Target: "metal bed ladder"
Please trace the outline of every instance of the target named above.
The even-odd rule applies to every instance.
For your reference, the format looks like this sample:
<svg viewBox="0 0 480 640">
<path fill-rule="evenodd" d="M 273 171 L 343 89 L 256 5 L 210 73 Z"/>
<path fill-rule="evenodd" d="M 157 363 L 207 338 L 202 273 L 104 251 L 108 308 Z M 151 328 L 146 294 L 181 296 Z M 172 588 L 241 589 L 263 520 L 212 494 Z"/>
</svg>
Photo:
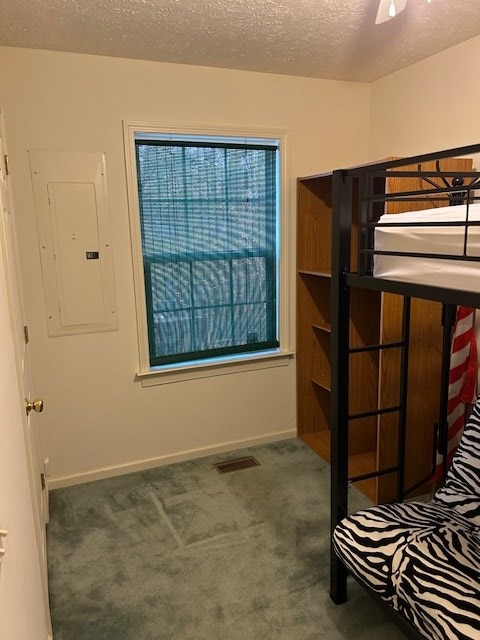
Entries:
<svg viewBox="0 0 480 640">
<path fill-rule="evenodd" d="M 402 337 L 398 342 L 369 345 L 355 349 L 350 346 L 350 288 L 346 283 L 346 275 L 350 268 L 353 191 L 353 179 L 342 171 L 334 172 L 333 183 L 333 200 L 334 204 L 332 260 L 332 310 L 331 387 L 331 534 L 335 527 L 348 513 L 348 484 L 355 482 L 392 473 L 396 473 L 396 500 L 402 501 L 405 494 L 405 481 L 404 470 L 407 400 L 408 358 L 411 301 L 409 296 L 403 296 Z M 353 414 L 349 411 L 349 363 L 351 354 L 370 351 L 378 351 L 397 348 L 401 350 L 399 404 L 382 408 L 372 407 L 371 411 Z M 363 418 L 398 412 L 397 445 L 397 461 L 394 466 L 351 477 L 348 472 L 348 446 L 350 422 Z M 347 570 L 331 547 L 330 596 L 335 603 L 340 604 L 347 599 Z"/>
</svg>

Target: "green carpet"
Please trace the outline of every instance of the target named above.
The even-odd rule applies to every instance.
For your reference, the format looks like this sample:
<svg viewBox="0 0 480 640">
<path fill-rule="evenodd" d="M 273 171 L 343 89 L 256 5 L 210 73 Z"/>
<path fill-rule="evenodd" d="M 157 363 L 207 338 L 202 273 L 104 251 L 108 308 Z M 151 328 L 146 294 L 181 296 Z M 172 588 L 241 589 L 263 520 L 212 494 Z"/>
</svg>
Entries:
<svg viewBox="0 0 480 640">
<path fill-rule="evenodd" d="M 48 529 L 50 588 L 54 640 L 385 640 L 399 640 L 404 637 L 363 590 L 351 581 L 348 603 L 337 607 L 329 600 L 329 467 L 299 440 L 292 439 L 91 483 L 53 491 L 50 497 L 51 520 Z M 244 455 L 255 455 L 261 466 L 220 475 L 211 464 Z M 365 499 L 353 489 L 352 502 L 355 509 L 365 505 Z"/>
</svg>

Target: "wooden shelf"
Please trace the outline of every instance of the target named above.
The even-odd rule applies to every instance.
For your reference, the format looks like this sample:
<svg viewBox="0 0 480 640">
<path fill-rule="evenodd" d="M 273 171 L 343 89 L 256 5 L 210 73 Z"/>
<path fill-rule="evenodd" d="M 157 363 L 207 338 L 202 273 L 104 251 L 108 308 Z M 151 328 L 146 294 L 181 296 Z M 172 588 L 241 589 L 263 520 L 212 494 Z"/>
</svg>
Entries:
<svg viewBox="0 0 480 640">
<path fill-rule="evenodd" d="M 330 463 L 330 434 L 329 430 L 320 431 L 304 434 L 298 437 L 321 457 L 326 461 Z M 377 455 L 375 450 L 349 456 L 349 476 L 354 476 L 371 472 L 375 470 L 376 460 Z M 377 478 L 371 478 L 354 484 L 355 487 L 370 499 L 372 503 L 376 502 Z"/>
<path fill-rule="evenodd" d="M 315 271 L 303 269 L 299 269 L 298 272 L 300 275 L 316 277 L 323 278 L 331 279 L 333 275 L 329 272 Z"/>
<path fill-rule="evenodd" d="M 299 313 L 298 319 L 303 330 L 304 326 L 314 324 L 321 326 L 329 327 L 331 323 L 330 312 L 331 278 L 327 278 L 308 275 L 299 272 L 299 276 L 297 280 L 297 306 Z"/>
<path fill-rule="evenodd" d="M 313 384 L 325 391 L 329 393 L 331 392 L 331 388 L 330 379 L 325 376 L 324 378 L 320 378 L 312 379 L 312 384 Z"/>
<path fill-rule="evenodd" d="M 320 325 L 316 324 L 312 324 L 312 327 L 313 329 L 322 333 L 330 335 L 331 333 L 331 327 L 327 326 Z"/>
<path fill-rule="evenodd" d="M 330 456 L 330 441 L 331 377 L 330 363 L 331 331 L 332 205 L 332 174 L 324 174 L 298 180 L 297 257 L 297 404 L 298 436 L 327 461 Z M 378 367 L 378 353 L 373 357 L 368 353 L 352 356 L 350 368 L 351 389 L 350 394 L 351 405 L 359 412 L 366 406 L 375 406 L 378 376 L 375 372 Z M 378 292 L 373 295 L 361 292 L 360 296 L 352 298 L 351 313 L 352 340 L 355 346 L 378 342 L 380 309 Z M 373 470 L 376 458 L 376 422 L 371 419 L 363 419 L 357 423 L 350 436 L 351 474 L 358 475 Z M 375 495 L 376 480 L 359 482 L 360 488 L 371 498 Z M 373 383 L 370 390 L 366 390 L 364 380 L 370 379 L 373 372 Z"/>
<path fill-rule="evenodd" d="M 332 205 L 332 188 L 331 175 L 301 179 L 297 180 L 297 209 L 299 213 L 297 220 L 297 242 L 301 251 L 297 253 L 297 269 L 305 275 L 331 274 L 332 258 L 331 253 L 332 219 L 331 215 Z"/>
<path fill-rule="evenodd" d="M 330 434 L 329 430 L 320 431 L 302 434 L 299 438 L 326 461 L 330 463 Z"/>
<path fill-rule="evenodd" d="M 360 474 L 368 473 L 375 470 L 376 458 L 376 451 L 372 451 L 351 455 L 349 458 L 349 475 L 353 477 Z M 377 503 L 377 478 L 369 478 L 371 479 L 364 480 L 354 483 L 355 488 L 356 488 L 369 498 L 373 503 Z"/>
</svg>

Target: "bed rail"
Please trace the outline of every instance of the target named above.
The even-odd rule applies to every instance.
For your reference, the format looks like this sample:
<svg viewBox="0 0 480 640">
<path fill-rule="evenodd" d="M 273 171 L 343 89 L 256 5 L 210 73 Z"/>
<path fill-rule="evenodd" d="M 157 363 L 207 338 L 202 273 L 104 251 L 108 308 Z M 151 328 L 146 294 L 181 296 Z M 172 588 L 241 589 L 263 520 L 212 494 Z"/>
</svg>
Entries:
<svg viewBox="0 0 480 640">
<path fill-rule="evenodd" d="M 480 143 L 427 154 L 378 162 L 333 172 L 334 191 L 344 193 L 348 190 L 352 195 L 337 205 L 336 212 L 337 235 L 344 248 L 340 253 L 339 273 L 349 286 L 380 290 L 427 299 L 450 302 L 451 304 L 480 307 L 480 208 L 480 170 L 450 170 L 442 167 L 442 161 L 480 154 Z M 418 261 L 420 274 L 424 261 L 437 260 L 447 268 L 454 268 L 455 263 L 478 267 L 478 278 L 471 272 L 472 281 L 462 280 L 453 286 L 435 280 L 422 282 L 420 275 L 406 279 L 375 272 L 375 264 L 385 264 L 397 257 L 409 264 Z M 409 246 L 393 250 L 375 245 L 376 234 L 397 233 L 438 231 L 443 228 L 455 230 L 456 243 L 454 248 L 443 245 L 433 251 Z M 380 218 L 394 206 L 397 214 L 403 203 L 407 211 L 424 210 L 428 204 L 431 210 L 447 206 L 452 212 L 452 220 L 439 219 L 405 220 L 395 215 L 388 216 L 388 223 Z M 399 178 L 413 179 L 418 188 L 407 190 L 395 188 L 395 180 Z M 352 264 L 345 243 L 356 243 L 357 259 Z M 462 219 L 453 219 L 463 210 Z M 425 169 L 425 163 L 430 163 L 430 168 Z"/>
</svg>

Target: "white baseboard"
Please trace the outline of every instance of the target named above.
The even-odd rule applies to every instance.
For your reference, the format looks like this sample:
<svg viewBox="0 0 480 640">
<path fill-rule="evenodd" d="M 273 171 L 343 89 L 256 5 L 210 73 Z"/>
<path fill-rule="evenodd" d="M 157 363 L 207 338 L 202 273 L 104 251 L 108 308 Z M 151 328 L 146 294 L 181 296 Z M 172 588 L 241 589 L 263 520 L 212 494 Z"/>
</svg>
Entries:
<svg viewBox="0 0 480 640">
<path fill-rule="evenodd" d="M 274 432 L 254 438 L 240 440 L 189 450 L 177 453 L 103 468 L 96 470 L 56 478 L 52 477 L 48 479 L 48 489 L 51 490 L 121 475 L 174 463 L 230 451 L 237 449 L 293 438 L 297 435 L 294 429 L 278 432 Z"/>
</svg>

